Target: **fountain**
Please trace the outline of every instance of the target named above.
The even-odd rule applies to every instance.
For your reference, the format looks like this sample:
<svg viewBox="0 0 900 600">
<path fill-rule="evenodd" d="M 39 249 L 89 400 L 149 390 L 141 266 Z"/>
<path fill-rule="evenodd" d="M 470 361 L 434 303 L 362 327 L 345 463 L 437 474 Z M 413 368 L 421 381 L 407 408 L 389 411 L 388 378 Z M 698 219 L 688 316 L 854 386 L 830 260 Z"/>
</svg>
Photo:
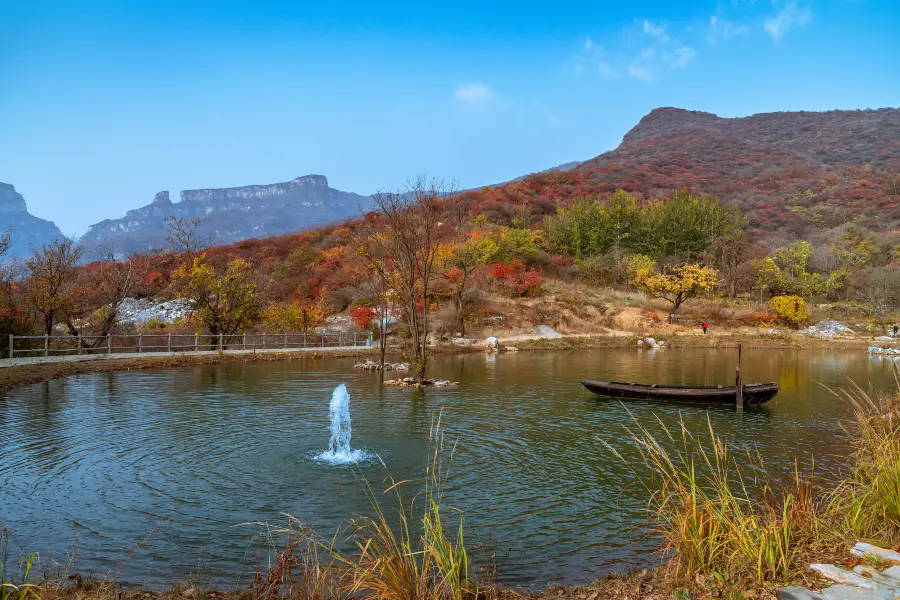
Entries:
<svg viewBox="0 0 900 600">
<path fill-rule="evenodd" d="M 329 408 L 331 433 L 329 445 L 329 449 L 315 457 L 316 460 L 337 465 L 357 463 L 368 456 L 362 450 L 351 450 L 350 444 L 351 436 L 351 422 L 349 408 L 349 401 L 350 397 L 345 384 L 340 384 L 334 389 Z"/>
</svg>

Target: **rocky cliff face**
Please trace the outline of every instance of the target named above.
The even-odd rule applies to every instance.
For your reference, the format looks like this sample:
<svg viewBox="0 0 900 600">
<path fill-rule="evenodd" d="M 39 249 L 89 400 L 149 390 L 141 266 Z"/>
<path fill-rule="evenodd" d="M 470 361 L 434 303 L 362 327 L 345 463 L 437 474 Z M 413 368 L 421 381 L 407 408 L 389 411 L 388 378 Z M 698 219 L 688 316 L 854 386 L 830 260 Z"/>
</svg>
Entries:
<svg viewBox="0 0 900 600">
<path fill-rule="evenodd" d="M 90 227 L 82 239 L 88 249 L 108 247 L 117 252 L 148 249 L 162 246 L 166 240 L 163 219 L 171 215 L 180 218 L 202 218 L 199 234 L 212 238 L 217 243 L 227 243 L 255 237 L 265 237 L 313 227 L 354 216 L 371 205 L 371 198 L 330 188 L 326 177 L 319 175 L 307 175 L 288 182 L 265 185 L 255 185 L 233 188 L 183 190 L 180 194 L 180 202 L 172 203 L 168 191 L 158 192 L 150 204 L 127 212 L 125 218 L 105 220 Z"/>
<path fill-rule="evenodd" d="M 27 206 L 24 197 L 16 191 L 13 185 L 5 183 L 0 183 L 0 231 L 4 232 L 11 228 L 11 244 L 5 258 L 17 258 L 26 257 L 31 254 L 31 248 L 47 244 L 64 237 L 62 233 L 53 222 L 38 218 L 27 212 Z"/>
</svg>

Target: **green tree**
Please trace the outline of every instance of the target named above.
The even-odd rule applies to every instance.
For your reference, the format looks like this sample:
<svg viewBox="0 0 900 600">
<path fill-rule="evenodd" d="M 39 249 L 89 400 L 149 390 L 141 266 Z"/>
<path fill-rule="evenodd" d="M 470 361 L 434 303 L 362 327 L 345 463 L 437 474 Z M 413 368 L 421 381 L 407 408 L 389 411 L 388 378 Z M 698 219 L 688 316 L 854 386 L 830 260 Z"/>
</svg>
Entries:
<svg viewBox="0 0 900 600">
<path fill-rule="evenodd" d="M 732 235 L 743 227 L 743 220 L 737 208 L 725 206 L 712 197 L 694 195 L 682 189 L 669 198 L 650 201 L 642 211 L 642 235 L 637 249 L 658 259 L 672 259 L 683 262 L 691 262 L 697 260 L 716 238 Z"/>
<path fill-rule="evenodd" d="M 545 219 L 544 230 L 549 245 L 554 252 L 567 254 L 578 260 L 591 256 L 598 256 L 612 251 L 623 252 L 632 248 L 641 229 L 641 217 L 635 198 L 623 191 L 619 190 L 605 202 L 595 198 L 580 199 L 567 208 L 560 209 L 557 214 Z"/>
<path fill-rule="evenodd" d="M 842 287 L 847 274 L 847 270 L 839 269 L 824 277 L 819 273 L 811 272 L 809 265 L 813 252 L 811 244 L 805 241 L 799 241 L 786 248 L 778 249 L 773 256 L 754 262 L 754 270 L 758 284 L 769 289 L 773 296 L 799 296 L 803 298 L 809 298 L 822 294 L 834 292 Z"/>
</svg>

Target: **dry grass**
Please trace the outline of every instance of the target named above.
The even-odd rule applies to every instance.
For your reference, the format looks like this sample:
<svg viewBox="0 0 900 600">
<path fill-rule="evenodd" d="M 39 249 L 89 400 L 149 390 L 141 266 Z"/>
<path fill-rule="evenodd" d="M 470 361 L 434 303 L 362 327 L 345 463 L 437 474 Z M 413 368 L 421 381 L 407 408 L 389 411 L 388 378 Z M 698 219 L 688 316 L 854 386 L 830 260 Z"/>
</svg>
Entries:
<svg viewBox="0 0 900 600">
<path fill-rule="evenodd" d="M 796 470 L 791 486 L 776 486 L 766 475 L 765 466 L 760 456 L 749 451 L 733 456 L 728 445 L 709 427 L 707 434 L 700 438 L 687 431 L 683 423 L 679 431 L 673 432 L 660 421 L 659 437 L 637 422 L 631 437 L 642 455 L 641 465 L 628 465 L 650 495 L 649 506 L 670 558 L 669 566 L 676 577 L 692 576 L 698 573 L 728 582 L 750 578 L 759 583 L 790 581 L 804 569 L 795 558 L 810 548 L 824 547 L 835 540 L 827 530 L 820 527 L 819 506 L 814 496 L 812 483 Z M 620 454 L 607 443 L 607 448 L 624 461 Z"/>
<path fill-rule="evenodd" d="M 900 544 L 900 396 L 879 396 L 868 393 L 857 386 L 843 394 L 853 408 L 855 419 L 851 432 L 854 446 L 853 470 L 833 494 L 832 505 L 841 518 L 843 528 L 853 535 L 869 539 L 880 540 L 891 545 Z"/>
<path fill-rule="evenodd" d="M 426 471 L 423 494 L 417 496 L 407 505 L 401 493 L 405 481 L 398 482 L 389 477 L 390 485 L 383 493 L 395 496 L 399 526 L 392 526 L 380 500 L 367 481 L 363 481 L 375 515 L 355 518 L 350 524 L 351 536 L 358 550 L 352 555 L 338 557 L 346 569 L 349 593 L 387 600 L 460 600 L 478 595 L 478 588 L 470 577 L 470 566 L 464 542 L 462 513 L 444 504 L 443 492 L 455 448 L 455 444 L 445 464 L 444 456 L 444 435 L 439 416 L 432 426 L 430 437 L 431 459 Z M 455 533 L 449 526 L 441 512 L 457 512 L 458 522 Z M 415 516 L 419 511 L 423 514 L 419 520 Z"/>
<path fill-rule="evenodd" d="M 675 432 L 659 421 L 656 434 L 636 419 L 630 435 L 642 458 L 639 464 L 628 463 L 617 450 L 604 442 L 610 451 L 626 464 L 649 494 L 648 509 L 669 558 L 667 569 L 677 581 L 696 579 L 717 580 L 726 586 L 741 582 L 751 586 L 779 585 L 802 579 L 809 562 L 833 562 L 844 556 L 846 547 L 859 537 L 886 546 L 900 545 L 900 397 L 874 397 L 857 388 L 843 394 L 854 408 L 855 421 L 848 427 L 855 445 L 852 467 L 844 480 L 828 490 L 816 484 L 811 473 L 804 473 L 795 465 L 792 479 L 786 483 L 776 483 L 759 454 L 748 451 L 733 455 L 727 443 L 709 425 L 702 437 L 687 431 L 684 424 Z"/>
</svg>

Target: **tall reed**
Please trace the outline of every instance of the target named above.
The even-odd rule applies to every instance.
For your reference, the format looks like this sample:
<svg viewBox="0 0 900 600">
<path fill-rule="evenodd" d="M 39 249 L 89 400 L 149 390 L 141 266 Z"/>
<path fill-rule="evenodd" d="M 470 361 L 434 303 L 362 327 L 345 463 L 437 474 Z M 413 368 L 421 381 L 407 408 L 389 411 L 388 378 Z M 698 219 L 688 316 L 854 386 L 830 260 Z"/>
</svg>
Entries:
<svg viewBox="0 0 900 600">
<path fill-rule="evenodd" d="M 397 481 L 388 475 L 390 485 L 382 494 L 392 494 L 396 501 L 398 524 L 393 527 L 381 500 L 367 480 L 361 480 L 374 512 L 374 516 L 362 516 L 350 521 L 350 531 L 357 550 L 351 556 L 342 556 L 340 560 L 346 565 L 349 579 L 348 592 L 386 600 L 460 600 L 478 593 L 470 577 L 470 564 L 464 542 L 462 512 L 445 504 L 444 493 L 455 448 L 454 444 L 447 459 L 444 455 L 444 437 L 440 415 L 432 424 L 430 435 L 430 462 L 426 468 L 424 492 L 415 496 L 407 505 L 400 490 L 408 481 Z M 458 522 L 455 535 L 445 515 L 447 511 L 457 514 Z M 415 517 L 419 510 L 423 516 Z"/>
<path fill-rule="evenodd" d="M 839 486 L 832 497 L 832 508 L 840 515 L 843 527 L 851 534 L 895 545 L 900 543 L 900 399 L 897 395 L 889 396 L 866 392 L 857 385 L 841 394 L 852 406 L 855 419 L 852 426 L 848 428 L 854 450 L 851 473 Z"/>
<path fill-rule="evenodd" d="M 796 465 L 792 482 L 784 486 L 774 485 L 767 475 L 765 465 L 758 453 L 746 451 L 734 457 L 729 447 L 707 421 L 707 435 L 702 438 L 689 433 L 683 421 L 675 433 L 660 421 L 661 437 L 657 437 L 632 417 L 636 427 L 629 432 L 641 455 L 640 465 L 633 465 L 605 441 L 605 446 L 629 467 L 635 478 L 649 493 L 649 507 L 670 558 L 670 565 L 678 576 L 700 573 L 728 580 L 748 577 L 761 582 L 790 580 L 801 568 L 795 559 L 800 549 L 822 542 L 827 531 L 821 527 L 811 482 L 801 474 Z"/>
</svg>

